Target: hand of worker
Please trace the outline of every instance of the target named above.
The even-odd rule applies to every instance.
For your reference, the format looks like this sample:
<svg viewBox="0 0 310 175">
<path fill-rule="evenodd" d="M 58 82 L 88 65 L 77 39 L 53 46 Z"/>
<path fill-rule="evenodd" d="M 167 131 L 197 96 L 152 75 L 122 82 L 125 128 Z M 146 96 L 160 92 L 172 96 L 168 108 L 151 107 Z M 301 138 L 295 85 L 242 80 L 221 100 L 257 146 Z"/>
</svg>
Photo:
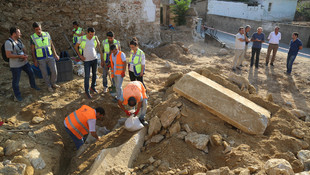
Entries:
<svg viewBox="0 0 310 175">
<path fill-rule="evenodd" d="M 123 77 L 125 77 L 125 72 L 122 72 L 121 75 Z"/>
<path fill-rule="evenodd" d="M 127 110 L 125 110 L 126 115 L 129 116 L 132 114 Z"/>
<path fill-rule="evenodd" d="M 56 53 L 55 58 L 57 62 L 59 59 L 60 59 L 58 55 Z"/>
<path fill-rule="evenodd" d="M 21 55 L 21 59 L 26 60 L 27 60 L 28 56 L 26 55 Z"/>
<path fill-rule="evenodd" d="M 139 76 L 142 77 L 143 76 L 143 72 L 141 72 Z"/>
<path fill-rule="evenodd" d="M 134 114 L 135 116 L 139 113 L 139 109 L 135 111 Z"/>
<path fill-rule="evenodd" d="M 105 63 L 101 62 L 101 67 L 104 68 L 104 64 Z"/>
<path fill-rule="evenodd" d="M 81 55 L 80 58 L 83 62 L 84 61 L 87 59 L 85 57 Z"/>
</svg>

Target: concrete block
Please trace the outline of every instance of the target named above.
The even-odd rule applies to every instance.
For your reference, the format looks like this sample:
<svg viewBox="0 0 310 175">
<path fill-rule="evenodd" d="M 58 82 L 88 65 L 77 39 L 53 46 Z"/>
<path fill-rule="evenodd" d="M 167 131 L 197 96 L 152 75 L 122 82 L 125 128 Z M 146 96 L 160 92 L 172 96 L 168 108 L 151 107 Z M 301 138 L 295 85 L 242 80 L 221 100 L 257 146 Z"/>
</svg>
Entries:
<svg viewBox="0 0 310 175">
<path fill-rule="evenodd" d="M 268 124 L 270 117 L 270 112 L 262 107 L 247 99 L 230 90 L 207 78 L 193 71 L 183 76 L 174 86 L 174 91 L 178 93 L 193 102 L 203 107 L 223 120 L 238 128 L 244 132 L 250 134 L 263 134 Z"/>
<path fill-rule="evenodd" d="M 132 168 L 133 164 L 133 162 L 137 157 L 140 152 L 140 149 L 143 145 L 145 136 L 147 131 L 146 128 L 143 128 L 129 139 L 127 142 L 117 147 L 105 149 L 104 148 L 98 156 L 90 169 L 89 174 L 106 174 L 115 167 L 117 166 L 119 167 Z"/>
</svg>

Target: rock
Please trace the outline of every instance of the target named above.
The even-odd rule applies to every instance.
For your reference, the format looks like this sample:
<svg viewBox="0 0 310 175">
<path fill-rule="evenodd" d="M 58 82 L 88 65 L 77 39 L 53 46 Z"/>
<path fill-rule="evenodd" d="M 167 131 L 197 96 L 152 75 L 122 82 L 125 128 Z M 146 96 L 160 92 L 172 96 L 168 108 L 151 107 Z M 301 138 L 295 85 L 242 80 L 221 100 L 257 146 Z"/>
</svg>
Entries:
<svg viewBox="0 0 310 175">
<path fill-rule="evenodd" d="M 150 141 L 152 143 L 158 143 L 164 139 L 164 136 L 159 134 L 154 136 L 153 136 Z"/>
<path fill-rule="evenodd" d="M 222 49 L 221 48 L 217 54 L 220 56 L 224 56 L 229 54 L 228 50 L 223 48 Z"/>
<path fill-rule="evenodd" d="M 310 116 L 306 116 L 305 121 L 306 122 L 310 122 Z"/>
<path fill-rule="evenodd" d="M 297 158 L 303 163 L 305 171 L 307 168 L 308 170 L 309 165 L 310 155 L 310 150 L 300 150 L 297 154 Z"/>
<path fill-rule="evenodd" d="M 150 157 L 148 160 L 149 163 L 152 164 L 156 161 L 155 160 L 153 157 Z"/>
<path fill-rule="evenodd" d="M 190 131 L 191 133 L 191 130 L 188 124 L 184 124 L 183 127 L 184 130 L 189 133 Z"/>
<path fill-rule="evenodd" d="M 171 69 L 171 66 L 169 62 L 167 60 L 165 63 L 165 66 L 163 66 L 167 69 Z"/>
<path fill-rule="evenodd" d="M 169 165 L 170 167 L 169 162 L 165 161 L 162 161 L 162 162 L 158 168 L 159 170 L 164 172 L 169 170 Z"/>
<path fill-rule="evenodd" d="M 143 169 L 146 165 L 145 164 L 141 164 L 139 167 L 139 169 Z"/>
<path fill-rule="evenodd" d="M 26 148 L 27 147 L 25 143 L 23 142 L 25 141 L 17 141 L 11 140 L 7 140 L 5 143 L 5 153 L 4 153 L 6 156 L 10 156 Z"/>
<path fill-rule="evenodd" d="M 44 169 L 46 165 L 44 160 L 41 158 L 40 153 L 37 149 L 34 149 L 32 150 L 24 157 L 28 158 L 28 159 L 31 163 L 34 168 L 40 170 L 40 169 Z"/>
<path fill-rule="evenodd" d="M 213 146 L 218 146 L 222 145 L 222 136 L 218 134 L 214 134 L 213 136 L 212 134 L 210 141 Z"/>
<path fill-rule="evenodd" d="M 234 173 L 227 167 L 221 167 L 221 168 L 209 171 L 206 172 L 206 175 L 234 175 Z"/>
<path fill-rule="evenodd" d="M 206 175 L 206 173 L 196 173 L 193 175 Z"/>
<path fill-rule="evenodd" d="M 304 111 L 297 109 L 292 109 L 290 112 L 294 114 L 294 115 L 300 119 L 305 120 L 305 119 L 307 116 L 307 115 Z"/>
<path fill-rule="evenodd" d="M 230 145 L 225 141 L 223 143 L 224 149 L 223 153 L 225 154 L 230 152 L 232 149 Z"/>
<path fill-rule="evenodd" d="M 182 77 L 183 75 L 183 73 L 181 72 L 178 72 L 170 74 L 168 78 L 165 83 L 165 87 L 169 87 L 175 83 L 175 81 L 176 81 Z"/>
<path fill-rule="evenodd" d="M 21 156 L 15 156 L 12 161 L 14 163 L 21 163 L 26 165 L 25 175 L 33 175 L 34 173 L 34 169 L 31 165 L 30 161 L 27 159 Z"/>
<path fill-rule="evenodd" d="M 187 136 L 185 136 L 185 142 L 186 142 L 192 145 L 196 148 L 200 150 L 205 151 L 208 143 L 210 139 L 211 138 L 207 135 L 201 134 L 199 134 L 195 132 L 191 132 L 190 134 L 189 132 Z"/>
<path fill-rule="evenodd" d="M 310 171 L 310 159 L 307 160 L 303 162 L 305 172 L 306 171 Z"/>
<path fill-rule="evenodd" d="M 40 117 L 33 117 L 32 122 L 34 124 L 38 124 L 44 121 L 44 118 Z"/>
<path fill-rule="evenodd" d="M 265 163 L 264 168 L 264 169 L 267 174 L 268 175 L 275 175 L 279 174 L 288 175 L 294 175 L 294 171 L 293 171 L 292 167 L 289 162 L 284 159 L 270 159 Z"/>
<path fill-rule="evenodd" d="M 193 102 L 207 109 L 218 117 L 232 125 L 246 133 L 251 134 L 263 134 L 265 131 L 268 125 L 270 117 L 270 112 L 262 107 L 230 90 L 211 80 L 193 71 L 183 76 L 174 86 L 174 91 L 188 99 Z"/>
<path fill-rule="evenodd" d="M 189 174 L 188 170 L 186 169 L 183 170 L 178 172 L 177 174 L 180 175 L 185 175 Z"/>
<path fill-rule="evenodd" d="M 249 80 L 244 77 L 240 75 L 234 74 L 236 73 L 231 72 L 228 77 L 228 81 L 229 80 L 237 85 L 239 86 L 237 87 L 239 87 L 241 91 L 245 91 L 247 92 L 249 88 L 249 84 L 250 84 Z"/>
<path fill-rule="evenodd" d="M 305 134 L 302 130 L 298 129 L 293 129 L 291 133 L 292 135 L 293 136 L 300 139 L 304 138 Z"/>
<path fill-rule="evenodd" d="M 169 127 L 176 117 L 179 115 L 180 111 L 178 107 L 173 107 L 175 108 L 168 107 L 165 112 L 164 112 L 160 118 L 161 123 L 164 128 L 165 128 Z"/>
<path fill-rule="evenodd" d="M 172 136 L 177 133 L 180 132 L 181 128 L 181 126 L 178 120 L 176 123 L 175 123 L 169 128 L 170 136 Z"/>
<path fill-rule="evenodd" d="M 266 100 L 270 102 L 273 102 L 273 98 L 272 94 L 267 94 Z"/>
<path fill-rule="evenodd" d="M 162 127 L 160 120 L 157 116 L 154 116 L 150 121 L 148 131 L 148 135 L 151 136 L 156 135 L 161 129 L 161 125 Z"/>
<path fill-rule="evenodd" d="M 301 143 L 302 149 L 306 149 L 310 146 L 309 145 L 306 141 L 302 141 Z"/>
<path fill-rule="evenodd" d="M 0 157 L 3 156 L 4 156 L 4 151 L 3 147 L 0 146 Z"/>
<path fill-rule="evenodd" d="M 183 131 L 182 131 L 178 133 L 177 132 L 176 137 L 179 139 L 185 140 L 184 139 L 187 134 L 187 132 Z"/>
<path fill-rule="evenodd" d="M 156 160 L 153 164 L 153 166 L 157 167 L 160 166 L 161 162 L 161 160 Z"/>
<path fill-rule="evenodd" d="M 304 164 L 298 159 L 294 160 L 292 163 L 291 161 L 291 165 L 292 167 L 294 172 L 300 172 L 304 170 Z"/>
<path fill-rule="evenodd" d="M 260 170 L 260 167 L 259 167 L 255 165 L 253 166 L 248 167 L 248 169 L 249 169 L 251 174 L 255 173 Z"/>
<path fill-rule="evenodd" d="M 250 175 L 251 174 L 249 169 L 243 169 L 237 174 L 242 175 Z"/>
<path fill-rule="evenodd" d="M 295 175 L 309 175 L 310 173 L 310 171 L 303 171 L 305 172 L 295 173 Z"/>
<path fill-rule="evenodd" d="M 9 163 L 11 164 L 7 164 L 4 166 L 2 168 L 0 164 L 0 174 L 7 175 L 23 175 L 25 174 L 26 166 L 25 164 L 15 163 Z"/>
</svg>

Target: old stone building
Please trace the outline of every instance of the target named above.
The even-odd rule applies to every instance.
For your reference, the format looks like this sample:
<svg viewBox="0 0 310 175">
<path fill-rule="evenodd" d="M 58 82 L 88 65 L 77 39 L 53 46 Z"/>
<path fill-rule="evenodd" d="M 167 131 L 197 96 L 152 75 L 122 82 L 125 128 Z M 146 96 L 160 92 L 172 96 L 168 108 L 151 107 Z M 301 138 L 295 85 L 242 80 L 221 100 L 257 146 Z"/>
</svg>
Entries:
<svg viewBox="0 0 310 175">
<path fill-rule="evenodd" d="M 23 42 L 29 48 L 30 35 L 33 34 L 32 23 L 36 21 L 41 22 L 43 31 L 46 31 L 50 33 L 58 52 L 62 50 L 68 49 L 69 46 L 64 38 L 63 32 L 71 39 L 72 22 L 77 20 L 85 31 L 88 27 L 94 27 L 99 38 L 101 40 L 105 39 L 105 33 L 111 30 L 115 32 L 116 38 L 120 40 L 123 47 L 128 47 L 128 43 L 132 37 L 136 36 L 140 41 L 141 44 L 150 44 L 158 42 L 160 38 L 159 34 L 160 16 L 160 0 L 52 0 L 54 1 L 46 0 L 6 0 L 0 2 L 0 7 L 2 14 L 0 17 L 0 43 L 3 43 L 9 37 L 9 28 L 12 26 L 17 26 L 21 29 Z"/>
</svg>

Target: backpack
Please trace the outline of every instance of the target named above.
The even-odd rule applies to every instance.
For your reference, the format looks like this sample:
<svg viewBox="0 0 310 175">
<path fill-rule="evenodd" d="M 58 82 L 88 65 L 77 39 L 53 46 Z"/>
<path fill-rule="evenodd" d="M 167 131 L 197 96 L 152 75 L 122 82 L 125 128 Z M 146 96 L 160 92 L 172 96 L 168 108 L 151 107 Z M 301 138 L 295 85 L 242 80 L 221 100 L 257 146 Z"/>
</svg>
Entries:
<svg viewBox="0 0 310 175">
<path fill-rule="evenodd" d="M 6 55 L 5 46 L 6 40 L 3 45 L 1 47 L 1 51 L 2 57 L 5 62 L 9 62 L 9 59 Z M 14 50 L 14 47 L 15 45 L 11 39 L 6 39 L 10 41 L 12 45 L 12 49 Z M 18 42 L 22 43 L 20 39 L 18 39 Z"/>
</svg>

